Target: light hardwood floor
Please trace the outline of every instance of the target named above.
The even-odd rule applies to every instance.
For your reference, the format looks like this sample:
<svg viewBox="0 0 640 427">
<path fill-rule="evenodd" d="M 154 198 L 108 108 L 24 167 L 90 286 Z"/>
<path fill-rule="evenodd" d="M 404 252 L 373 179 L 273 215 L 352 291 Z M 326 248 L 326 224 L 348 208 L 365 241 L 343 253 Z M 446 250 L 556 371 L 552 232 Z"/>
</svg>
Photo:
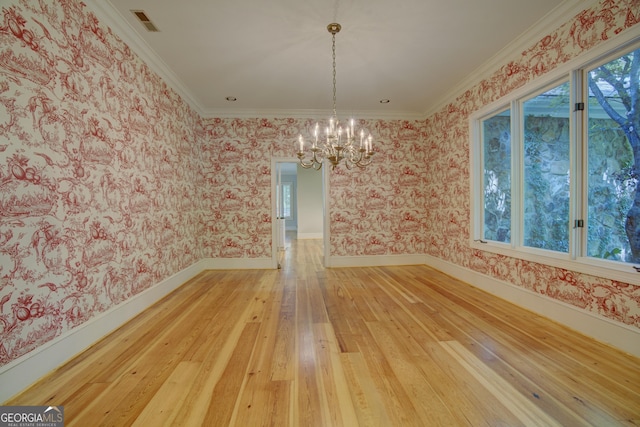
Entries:
<svg viewBox="0 0 640 427">
<path fill-rule="evenodd" d="M 592 426 L 640 425 L 640 360 L 593 341 L 537 315 L 521 309 L 425 266 L 323 269 L 321 240 L 292 241 L 283 253 L 282 270 L 205 271 L 117 331 L 6 404 L 41 405 L 64 405 L 67 426 L 160 426 L 428 426 Z"/>
</svg>

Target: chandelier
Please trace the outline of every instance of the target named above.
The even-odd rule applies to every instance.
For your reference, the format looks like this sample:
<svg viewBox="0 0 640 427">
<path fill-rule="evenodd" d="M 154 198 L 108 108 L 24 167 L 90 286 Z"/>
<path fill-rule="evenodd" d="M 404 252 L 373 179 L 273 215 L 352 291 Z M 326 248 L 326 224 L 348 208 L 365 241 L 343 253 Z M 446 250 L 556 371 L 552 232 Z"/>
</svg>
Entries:
<svg viewBox="0 0 640 427">
<path fill-rule="evenodd" d="M 337 23 L 331 23 L 326 27 L 332 36 L 333 80 L 333 114 L 322 135 L 320 133 L 320 125 L 316 123 L 310 147 L 310 159 L 306 159 L 305 147 L 306 143 L 302 135 L 299 136 L 297 146 L 297 155 L 303 168 L 313 168 L 318 171 L 322 166 L 323 160 L 327 159 L 331 164 L 333 169 L 344 160 L 347 168 L 351 169 L 354 165 L 358 167 L 363 168 L 370 164 L 373 153 L 371 134 L 365 137 L 365 130 L 356 131 L 353 118 L 345 127 L 338 120 L 336 112 L 336 47 L 335 36 L 341 29 L 341 25 Z"/>
</svg>

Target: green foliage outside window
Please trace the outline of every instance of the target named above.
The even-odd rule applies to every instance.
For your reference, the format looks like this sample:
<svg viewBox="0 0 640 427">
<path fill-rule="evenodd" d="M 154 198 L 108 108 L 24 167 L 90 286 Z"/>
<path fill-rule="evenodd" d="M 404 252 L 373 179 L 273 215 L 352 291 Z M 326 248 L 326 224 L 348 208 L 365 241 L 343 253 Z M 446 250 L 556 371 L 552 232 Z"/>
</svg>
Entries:
<svg viewBox="0 0 640 427">
<path fill-rule="evenodd" d="M 508 110 L 483 122 L 484 146 L 484 234 L 483 239 L 509 243 L 511 238 L 511 151 L 510 114 Z"/>
<path fill-rule="evenodd" d="M 640 168 L 640 48 L 600 66 L 588 72 L 589 98 L 588 166 L 589 222 L 587 247 L 589 256 L 635 263 L 640 262 L 640 193 L 636 190 Z"/>
</svg>

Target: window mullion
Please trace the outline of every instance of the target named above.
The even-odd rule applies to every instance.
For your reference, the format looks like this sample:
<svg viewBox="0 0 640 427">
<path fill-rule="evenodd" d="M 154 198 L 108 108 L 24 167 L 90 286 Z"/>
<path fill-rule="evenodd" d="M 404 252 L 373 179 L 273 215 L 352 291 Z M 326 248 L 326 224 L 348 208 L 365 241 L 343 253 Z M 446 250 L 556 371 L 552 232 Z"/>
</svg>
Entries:
<svg viewBox="0 0 640 427">
<path fill-rule="evenodd" d="M 519 248 L 523 246 L 523 242 L 522 237 L 523 233 L 524 219 L 523 213 L 524 209 L 524 180 L 523 176 L 524 164 L 523 147 L 524 143 L 523 124 L 523 116 L 520 101 L 514 100 L 511 104 L 512 117 L 511 124 L 511 133 L 512 137 L 511 146 L 512 151 L 511 156 L 512 183 L 511 187 L 512 207 L 512 215 L 511 219 L 512 227 L 512 237 L 511 244 L 513 248 Z"/>
<path fill-rule="evenodd" d="M 484 160 L 482 140 L 484 140 L 484 134 L 479 120 L 472 120 L 471 125 L 470 134 L 473 135 L 473 140 L 471 154 L 471 172 L 470 179 L 473 204 L 471 231 L 471 241 L 482 241 L 484 230 L 484 211 L 485 199 L 483 189 L 483 184 L 484 174 L 483 170 Z"/>
<path fill-rule="evenodd" d="M 586 193 L 587 189 L 586 164 L 587 159 L 585 117 L 586 88 L 584 75 L 582 69 L 572 72 L 571 79 L 571 96 L 573 108 L 572 120 L 570 121 L 571 135 L 571 167 L 570 172 L 571 176 L 570 195 L 571 200 L 570 215 L 572 231 L 570 235 L 570 253 L 572 260 L 585 256 L 586 248 L 586 232 L 588 225 L 586 200 L 588 200 Z M 581 228 L 575 223 L 579 220 L 583 220 Z M 576 108 L 582 103 L 582 108 Z"/>
</svg>

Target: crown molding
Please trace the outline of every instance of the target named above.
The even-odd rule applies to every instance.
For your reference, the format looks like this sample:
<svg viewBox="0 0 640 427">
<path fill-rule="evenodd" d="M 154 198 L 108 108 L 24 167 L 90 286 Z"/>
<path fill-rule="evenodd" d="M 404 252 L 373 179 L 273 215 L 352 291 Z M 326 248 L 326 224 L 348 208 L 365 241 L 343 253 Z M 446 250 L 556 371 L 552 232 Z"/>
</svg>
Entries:
<svg viewBox="0 0 640 427">
<path fill-rule="evenodd" d="M 308 119 L 314 119 L 330 117 L 333 111 L 326 109 L 322 110 L 312 109 L 285 110 L 279 109 L 209 109 L 204 111 L 201 115 L 203 119 L 222 118 L 285 118 Z M 415 111 L 397 111 L 383 112 L 367 110 L 360 110 L 362 111 L 337 112 L 338 117 L 346 119 L 353 117 L 360 119 L 379 120 L 420 120 L 424 118 L 423 114 Z"/>
<path fill-rule="evenodd" d="M 125 43 L 156 73 L 173 89 L 204 119 L 217 118 L 305 118 L 327 117 L 332 113 L 327 110 L 304 110 L 244 109 L 205 109 L 201 105 L 178 77 L 145 40 L 141 38 L 126 18 L 107 0 L 84 0 L 87 7 L 97 16 L 100 21 L 110 27 L 113 33 Z M 419 120 L 424 118 L 423 113 L 412 111 L 392 111 L 388 112 L 368 111 L 353 111 L 349 113 L 359 118 L 389 120 Z"/>
<path fill-rule="evenodd" d="M 542 38 L 544 34 L 557 30 L 571 18 L 583 11 L 599 3 L 599 0 L 565 0 L 557 6 L 484 63 L 442 96 L 433 106 L 421 115 L 425 119 L 439 111 L 467 90 L 489 77 L 501 66 L 505 64 L 510 60 L 519 56 L 523 50 L 530 48 L 534 42 Z"/>
<path fill-rule="evenodd" d="M 134 51 L 140 58 L 144 62 L 184 99 L 187 104 L 202 116 L 202 108 L 201 106 L 184 84 L 152 48 L 138 35 L 129 22 L 108 0 L 85 0 L 84 2 L 87 6 L 98 18 L 103 23 L 110 27 L 114 35 L 118 37 Z"/>
<path fill-rule="evenodd" d="M 307 118 L 328 117 L 331 113 L 325 110 L 225 109 L 205 109 L 177 76 L 159 56 L 137 33 L 126 18 L 107 0 L 85 0 L 85 3 L 102 22 L 110 27 L 114 34 L 124 42 L 156 73 L 172 88 L 203 118 Z M 439 111 L 469 88 L 490 76 L 498 67 L 517 56 L 532 45 L 532 40 L 541 39 L 541 35 L 555 30 L 565 23 L 567 19 L 596 4 L 600 0 L 565 0 L 536 23 L 462 80 L 454 87 L 443 95 L 434 106 L 423 112 L 409 111 L 352 111 L 348 114 L 338 114 L 346 116 L 353 115 L 359 118 L 387 120 L 424 120 Z"/>
</svg>

